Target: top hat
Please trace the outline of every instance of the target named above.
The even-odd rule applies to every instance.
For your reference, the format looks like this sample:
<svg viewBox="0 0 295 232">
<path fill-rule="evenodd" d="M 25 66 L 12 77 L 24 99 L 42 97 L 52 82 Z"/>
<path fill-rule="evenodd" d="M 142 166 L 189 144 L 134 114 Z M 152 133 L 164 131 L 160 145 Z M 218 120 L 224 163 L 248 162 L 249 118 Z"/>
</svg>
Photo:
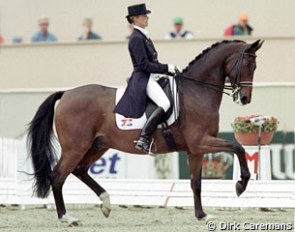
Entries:
<svg viewBox="0 0 295 232">
<path fill-rule="evenodd" d="M 127 19 L 132 16 L 143 15 L 152 13 L 151 12 L 151 11 L 146 9 L 146 5 L 143 3 L 144 4 L 140 4 L 129 6 L 128 9 L 128 15 L 126 17 Z"/>
</svg>

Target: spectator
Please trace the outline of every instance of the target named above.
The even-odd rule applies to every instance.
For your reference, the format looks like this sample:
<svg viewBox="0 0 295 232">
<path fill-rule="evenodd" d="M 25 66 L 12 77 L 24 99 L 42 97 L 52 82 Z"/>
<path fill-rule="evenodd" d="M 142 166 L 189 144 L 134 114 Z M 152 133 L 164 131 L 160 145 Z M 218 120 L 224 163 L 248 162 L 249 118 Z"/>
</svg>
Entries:
<svg viewBox="0 0 295 232">
<path fill-rule="evenodd" d="M 175 17 L 173 20 L 174 28 L 175 30 L 170 32 L 166 34 L 165 39 L 169 39 L 167 40 L 174 39 L 191 39 L 193 38 L 193 34 L 189 31 L 183 29 L 183 19 L 180 17 Z"/>
<path fill-rule="evenodd" d="M 57 41 L 57 37 L 53 34 L 48 31 L 49 23 L 49 18 L 46 16 L 41 16 L 38 21 L 38 24 L 40 28 L 40 31 L 33 35 L 31 39 L 31 42 L 53 42 Z"/>
<path fill-rule="evenodd" d="M 15 44 L 19 44 L 23 42 L 23 38 L 20 36 L 14 36 L 12 39 L 12 43 Z"/>
<path fill-rule="evenodd" d="M 248 15 L 244 13 L 241 13 L 239 18 L 239 22 L 235 25 L 232 25 L 225 30 L 224 33 L 225 36 L 233 36 L 246 35 L 250 36 L 253 30 L 253 29 L 248 23 Z"/>
<path fill-rule="evenodd" d="M 0 35 L 0 45 L 4 43 L 4 40 L 2 35 Z"/>
<path fill-rule="evenodd" d="M 77 39 L 80 40 L 101 40 L 102 38 L 101 36 L 93 32 L 92 31 L 92 19 L 90 18 L 85 18 L 83 22 L 83 30 L 84 28 L 83 34 Z"/>
</svg>

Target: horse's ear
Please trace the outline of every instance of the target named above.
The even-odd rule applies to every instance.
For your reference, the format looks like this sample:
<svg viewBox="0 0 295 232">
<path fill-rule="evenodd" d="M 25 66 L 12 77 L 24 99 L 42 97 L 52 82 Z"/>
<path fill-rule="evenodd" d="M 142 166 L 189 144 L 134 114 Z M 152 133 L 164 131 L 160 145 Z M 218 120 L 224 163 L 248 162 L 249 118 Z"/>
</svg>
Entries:
<svg viewBox="0 0 295 232">
<path fill-rule="evenodd" d="M 254 42 L 255 43 L 250 44 L 249 48 L 246 50 L 248 50 L 254 53 L 259 49 L 260 49 L 262 45 L 264 42 L 264 40 L 258 40 Z"/>
</svg>

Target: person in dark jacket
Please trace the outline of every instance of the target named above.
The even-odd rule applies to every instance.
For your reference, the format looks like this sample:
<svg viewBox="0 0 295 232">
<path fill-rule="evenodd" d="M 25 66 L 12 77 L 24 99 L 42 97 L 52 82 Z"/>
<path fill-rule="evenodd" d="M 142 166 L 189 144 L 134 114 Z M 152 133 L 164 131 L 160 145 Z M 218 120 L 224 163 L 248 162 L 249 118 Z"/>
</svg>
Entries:
<svg viewBox="0 0 295 232">
<path fill-rule="evenodd" d="M 79 36 L 78 40 L 102 40 L 102 37 L 99 35 L 93 32 L 92 29 L 93 22 L 91 18 L 85 18 L 83 21 L 83 30 L 84 30 L 82 35 L 80 36 Z"/>
<path fill-rule="evenodd" d="M 248 19 L 249 19 L 248 15 L 244 13 L 240 13 L 239 22 L 236 24 L 228 26 L 225 30 L 224 33 L 225 36 L 250 36 L 252 33 L 253 29 L 248 23 Z"/>
<path fill-rule="evenodd" d="M 168 98 L 157 82 L 158 73 L 168 73 L 175 74 L 177 67 L 173 65 L 163 64 L 158 61 L 157 52 L 152 41 L 149 37 L 148 33 L 145 28 L 148 26 L 148 15 L 152 12 L 146 9 L 146 4 L 140 4 L 136 5 L 128 6 L 128 14 L 126 17 L 129 23 L 133 25 L 134 28 L 132 34 L 130 35 L 128 47 L 134 69 L 122 99 L 118 103 L 114 110 L 114 112 L 129 118 L 140 118 L 144 113 L 148 97 L 158 106 L 150 116 L 144 126 L 137 141 L 135 141 L 135 147 L 147 153 L 151 153 L 150 144 L 150 138 L 157 127 L 170 107 L 170 103 Z"/>
<path fill-rule="evenodd" d="M 240 16 L 238 24 L 234 26 L 233 30 L 233 34 L 234 36 L 239 35 L 245 35 L 250 36 L 253 30 L 253 29 L 248 23 L 249 18 L 247 14 L 245 13 L 240 13 Z"/>
</svg>

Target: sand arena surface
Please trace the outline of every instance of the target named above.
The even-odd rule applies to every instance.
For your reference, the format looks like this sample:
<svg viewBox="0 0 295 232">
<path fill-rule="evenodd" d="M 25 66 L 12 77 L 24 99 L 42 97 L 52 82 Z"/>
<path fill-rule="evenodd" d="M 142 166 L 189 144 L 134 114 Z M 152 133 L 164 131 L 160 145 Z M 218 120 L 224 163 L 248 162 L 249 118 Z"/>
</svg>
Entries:
<svg viewBox="0 0 295 232">
<path fill-rule="evenodd" d="M 68 232 L 76 231 L 83 232 L 148 232 L 177 232 L 208 231 L 206 223 L 202 221 L 197 221 L 194 217 L 193 208 L 162 208 L 156 207 L 146 208 L 130 206 L 126 207 L 113 206 L 111 214 L 109 218 L 104 218 L 100 210 L 97 206 L 87 205 L 80 206 L 74 205 L 67 205 L 68 214 L 81 220 L 82 226 L 78 227 L 69 227 L 65 224 L 60 223 L 57 219 L 55 208 L 48 209 L 38 206 L 33 206 L 29 207 L 25 210 L 21 210 L 16 206 L 0 206 L 0 231 L 3 232 Z M 208 214 L 216 216 L 218 218 L 214 221 L 219 227 L 221 222 L 233 223 L 236 222 L 242 224 L 245 222 L 256 223 L 294 223 L 294 213 L 295 209 L 285 209 L 280 210 L 276 209 L 270 212 L 266 212 L 256 209 L 220 209 L 206 208 L 205 210 Z M 265 230 L 251 230 L 254 231 L 267 231 Z M 245 231 L 242 227 L 240 231 Z M 231 230 L 222 230 L 226 232 Z M 216 231 L 220 231 L 218 228 Z"/>
</svg>

